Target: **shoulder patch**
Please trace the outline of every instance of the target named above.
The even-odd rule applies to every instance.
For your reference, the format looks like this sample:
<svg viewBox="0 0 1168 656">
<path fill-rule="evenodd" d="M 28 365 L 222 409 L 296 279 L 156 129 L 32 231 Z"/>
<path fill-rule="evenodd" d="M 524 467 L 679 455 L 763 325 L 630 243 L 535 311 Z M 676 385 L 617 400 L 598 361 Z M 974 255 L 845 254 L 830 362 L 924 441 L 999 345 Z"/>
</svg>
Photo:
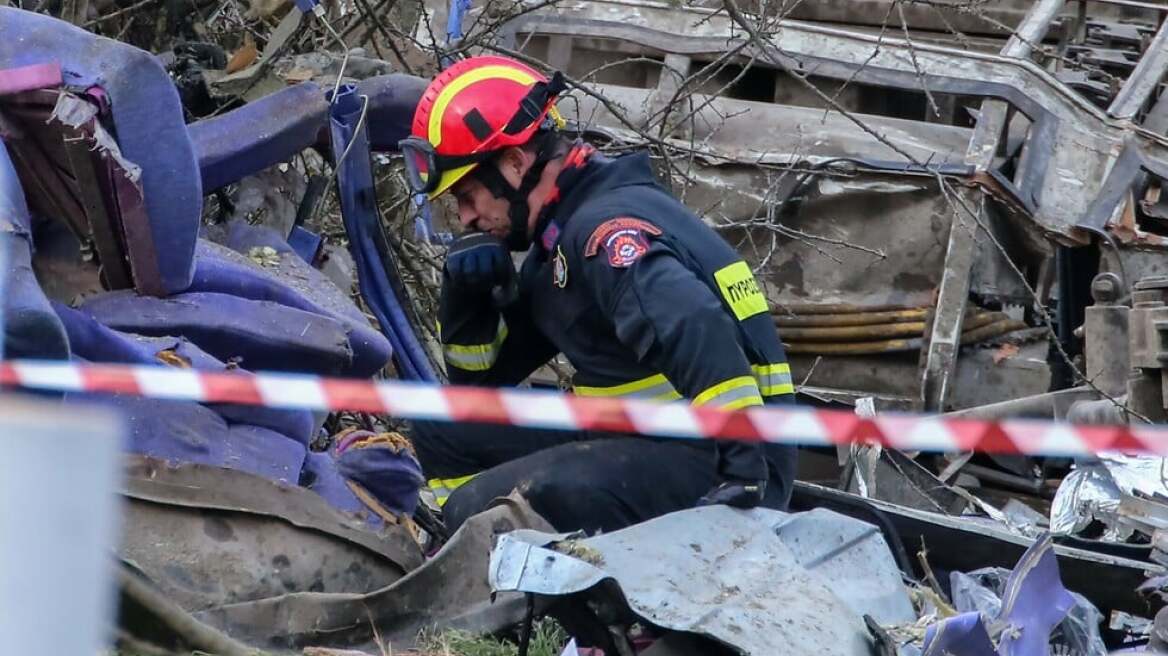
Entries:
<svg viewBox="0 0 1168 656">
<path fill-rule="evenodd" d="M 644 220 L 631 217 L 618 217 L 604 222 L 594 230 L 585 247 L 585 257 L 595 256 L 602 247 L 608 256 L 608 263 L 615 268 L 625 268 L 630 266 L 649 250 L 648 236 L 660 236 L 663 232 L 656 226 Z"/>
<path fill-rule="evenodd" d="M 625 231 L 646 233 L 653 236 L 658 236 L 663 233 L 658 227 L 644 220 L 631 217 L 617 217 L 604 222 L 595 229 L 589 238 L 584 251 L 585 257 L 591 257 L 596 255 L 602 246 L 608 251 L 608 244 L 617 234 Z"/>
</svg>

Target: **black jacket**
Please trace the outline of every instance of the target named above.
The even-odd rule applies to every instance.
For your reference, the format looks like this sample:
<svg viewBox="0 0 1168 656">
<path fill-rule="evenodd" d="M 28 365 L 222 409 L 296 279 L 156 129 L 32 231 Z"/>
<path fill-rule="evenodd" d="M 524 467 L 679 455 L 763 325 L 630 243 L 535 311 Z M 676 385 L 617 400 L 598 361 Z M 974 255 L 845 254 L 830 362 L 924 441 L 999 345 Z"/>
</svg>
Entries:
<svg viewBox="0 0 1168 656">
<path fill-rule="evenodd" d="M 731 408 L 794 401 L 790 371 L 764 297 L 748 266 L 731 246 L 654 181 L 646 153 L 608 159 L 578 144 L 567 156 L 550 203 L 542 210 L 537 238 L 519 271 L 520 298 L 500 315 L 489 298 L 468 297 L 444 286 L 440 311 L 441 336 L 451 382 L 465 384 L 516 385 L 560 351 L 575 367 L 574 392 L 581 395 L 645 397 L 664 400 L 690 399 L 695 403 Z M 762 450 L 753 444 L 722 444 L 718 468 L 724 476 L 751 479 L 768 478 Z M 793 476 L 794 454 L 788 447 L 767 446 L 771 475 L 778 475 L 788 487 Z"/>
</svg>

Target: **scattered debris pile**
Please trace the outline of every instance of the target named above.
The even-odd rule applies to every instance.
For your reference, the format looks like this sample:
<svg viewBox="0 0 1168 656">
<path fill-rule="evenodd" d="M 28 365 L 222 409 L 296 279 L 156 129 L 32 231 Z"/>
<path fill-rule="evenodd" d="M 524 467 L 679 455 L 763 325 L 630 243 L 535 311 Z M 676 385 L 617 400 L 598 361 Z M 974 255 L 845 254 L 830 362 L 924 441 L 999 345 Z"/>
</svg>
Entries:
<svg viewBox="0 0 1168 656">
<path fill-rule="evenodd" d="M 1161 7 L 1127 0 L 958 3 L 951 7 L 875 0 L 862 17 L 831 3 L 590 2 L 380 3 L 317 3 L 100 1 L 0 7 L 0 217 L 5 356 L 219 371 L 259 369 L 441 382 L 432 318 L 449 208 L 414 201 L 399 183 L 395 144 L 405 135 L 427 76 L 464 52 L 499 52 L 566 72 L 574 93 L 559 107 L 579 134 L 610 153 L 649 147 L 662 181 L 742 250 L 764 284 L 804 403 L 854 406 L 860 415 L 908 409 L 984 418 L 1036 417 L 1082 423 L 1168 422 L 1165 388 L 1168 229 L 1162 192 L 1168 173 L 1168 101 L 1163 88 L 1168 27 Z M 129 418 L 128 525 L 122 560 L 122 643 L 181 651 L 341 653 L 413 646 L 433 626 L 508 636 L 527 648 L 535 616 L 553 616 L 573 639 L 564 653 L 669 655 L 791 652 L 854 654 L 1100 654 L 1109 649 L 1164 645 L 1163 580 L 1168 559 L 1168 493 L 1164 460 L 1107 453 L 1082 463 L 1056 457 L 905 453 L 871 446 L 804 452 L 791 514 L 706 508 L 671 515 L 605 536 L 556 535 L 519 497 L 506 499 L 449 537 L 418 493 L 425 479 L 407 441 L 382 418 L 120 396 L 84 399 L 117 407 Z M 532 382 L 556 386 L 570 368 L 559 362 Z"/>
</svg>

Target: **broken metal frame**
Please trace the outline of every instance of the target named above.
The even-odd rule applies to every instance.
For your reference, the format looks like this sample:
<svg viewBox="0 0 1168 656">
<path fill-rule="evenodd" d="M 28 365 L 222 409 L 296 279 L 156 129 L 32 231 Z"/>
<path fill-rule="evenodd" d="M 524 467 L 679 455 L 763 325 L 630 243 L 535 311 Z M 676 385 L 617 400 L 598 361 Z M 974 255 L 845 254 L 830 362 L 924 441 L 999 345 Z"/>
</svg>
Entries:
<svg viewBox="0 0 1168 656">
<path fill-rule="evenodd" d="M 1074 233 L 1075 219 L 1103 187 L 1095 181 L 1113 165 L 1120 144 L 1128 140 L 1154 163 L 1168 163 L 1168 139 L 1106 115 L 1031 60 L 940 48 L 790 21 L 781 21 L 781 46 L 772 45 L 767 52 L 795 73 L 842 80 L 852 79 L 869 85 L 917 90 L 924 84 L 934 93 L 949 93 L 1004 100 L 1032 121 L 1028 148 L 1033 152 L 1024 164 L 1019 187 L 1024 198 L 1036 206 L 1034 219 L 1047 231 L 1073 241 L 1082 239 Z M 600 0 L 575 6 L 558 7 L 514 19 L 506 28 L 512 37 L 524 33 L 625 40 L 665 53 L 699 56 L 723 53 L 735 36 L 732 26 L 715 14 L 691 8 L 681 9 L 654 2 Z M 744 60 L 759 54 L 755 46 L 747 46 L 741 56 Z M 931 168 L 918 162 L 905 162 L 907 168 Z M 909 56 L 910 46 L 919 66 L 914 67 Z M 1084 146 L 1094 153 L 1096 157 L 1083 157 Z M 1082 183 L 1076 187 L 1066 184 L 1070 179 Z"/>
<path fill-rule="evenodd" d="M 1013 184 L 994 176 L 1005 189 L 1019 196 L 1042 231 L 1062 242 L 1082 243 L 1088 240 L 1084 231 L 1101 233 L 1141 170 L 1165 177 L 1168 172 L 1168 140 L 1126 120 L 1117 120 L 1095 107 L 1028 58 L 1031 45 L 1039 41 L 1063 4 L 1060 0 L 1046 0 L 1036 5 L 1001 55 L 967 52 L 866 35 L 782 19 L 777 36 L 763 48 L 748 43 L 739 57 L 766 54 L 754 63 L 771 59 L 795 74 L 856 81 L 878 86 L 983 97 L 985 113 L 970 144 L 967 161 L 978 172 L 996 173 L 992 166 L 1011 107 L 1032 122 Z M 571 6 L 562 6 L 518 18 L 507 26 L 511 37 L 526 33 L 625 40 L 673 56 L 690 58 L 720 54 L 742 37 L 735 25 L 713 11 L 674 7 L 652 2 L 603 0 Z M 942 408 L 958 351 L 953 336 L 959 335 L 973 261 L 977 223 L 985 226 L 987 199 L 979 198 L 977 218 L 955 211 L 938 309 L 922 371 L 922 406 L 930 411 Z M 1164 67 L 1157 56 L 1144 58 L 1139 77 L 1133 74 L 1126 97 L 1147 99 L 1136 92 L 1159 81 Z M 903 170 L 938 174 L 928 163 L 905 161 Z"/>
<path fill-rule="evenodd" d="M 1168 21 L 1164 21 L 1145 51 L 1145 56 L 1141 58 L 1136 67 L 1125 82 L 1107 110 L 1110 115 L 1122 119 L 1133 119 L 1159 84 L 1168 68 Z"/>
<path fill-rule="evenodd" d="M 822 507 L 880 525 L 891 547 L 903 542 L 923 540 L 929 548 L 929 559 L 933 566 L 953 571 L 963 571 L 986 566 L 1011 567 L 1034 541 L 988 523 L 974 523 L 967 517 L 950 517 L 861 496 L 797 480 L 791 503 L 791 512 Z M 1135 613 L 1147 612 L 1144 604 L 1131 592 L 1151 575 L 1160 575 L 1166 570 L 1163 566 L 1149 561 L 1150 548 L 1143 546 L 1095 543 L 1068 536 L 1058 536 L 1054 549 L 1059 559 L 1067 565 L 1062 570 L 1067 587 L 1085 596 L 1102 610 L 1118 610 Z"/>
<path fill-rule="evenodd" d="M 921 373 L 920 409 L 929 412 L 944 411 L 949 394 L 951 381 L 955 375 L 979 234 L 978 225 L 987 225 L 990 219 L 990 199 L 983 195 L 977 199 L 976 218 L 957 211 L 950 227 L 944 271 L 933 316 Z M 994 158 L 1004 140 L 1004 131 L 1009 127 L 1010 107 L 1002 100 L 988 99 L 981 104 L 981 112 L 967 151 L 967 161 L 978 171 L 992 170 Z M 1041 42 L 1049 26 L 1064 5 L 1064 0 L 1040 0 L 1031 10 L 1001 52 L 1002 56 L 1024 59 L 1029 56 L 1033 43 Z M 1026 166 L 1019 166 L 1019 175 L 1025 171 Z M 1025 155 L 1032 153 L 1031 149 L 1025 149 Z"/>
</svg>

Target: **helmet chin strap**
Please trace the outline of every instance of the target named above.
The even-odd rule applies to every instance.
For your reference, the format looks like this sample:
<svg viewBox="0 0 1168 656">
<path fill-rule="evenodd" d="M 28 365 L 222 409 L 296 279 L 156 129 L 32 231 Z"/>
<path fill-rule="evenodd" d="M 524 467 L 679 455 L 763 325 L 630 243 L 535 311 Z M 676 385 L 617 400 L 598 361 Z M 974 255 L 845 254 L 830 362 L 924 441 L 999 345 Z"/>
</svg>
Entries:
<svg viewBox="0 0 1168 656">
<path fill-rule="evenodd" d="M 525 251 L 530 247 L 532 240 L 529 234 L 529 222 L 531 211 L 528 201 L 531 192 L 539 182 L 547 164 L 554 158 L 557 140 L 555 131 L 545 131 L 537 137 L 540 141 L 535 161 L 525 174 L 518 187 L 512 186 L 493 162 L 487 162 L 475 168 L 472 173 L 488 190 L 496 198 L 502 198 L 508 200 L 510 225 L 506 242 L 511 251 Z"/>
</svg>

